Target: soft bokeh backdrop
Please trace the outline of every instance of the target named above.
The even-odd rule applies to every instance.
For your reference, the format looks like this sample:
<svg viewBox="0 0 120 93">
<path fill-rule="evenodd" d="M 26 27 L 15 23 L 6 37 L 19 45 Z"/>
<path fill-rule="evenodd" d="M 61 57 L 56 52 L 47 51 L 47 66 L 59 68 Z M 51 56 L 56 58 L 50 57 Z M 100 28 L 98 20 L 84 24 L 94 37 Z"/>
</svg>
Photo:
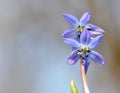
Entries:
<svg viewBox="0 0 120 93">
<path fill-rule="evenodd" d="M 88 83 L 91 93 L 119 93 L 120 89 L 120 79 L 119 81 L 120 75 L 120 43 L 119 45 L 120 37 L 120 4 L 120 0 L 0 0 L 0 93 L 71 93 L 69 83 L 70 79 L 74 79 L 77 86 L 80 92 L 83 93 L 83 89 L 80 72 L 79 66 L 79 62 L 72 66 L 66 64 L 66 59 L 70 52 L 71 52 L 71 48 L 63 42 L 61 35 L 69 26 L 62 16 L 62 13 L 67 13 L 72 14 L 79 18 L 81 17 L 84 12 L 89 11 L 92 13 L 92 18 L 91 23 L 95 24 L 99 26 L 105 30 L 105 36 L 100 46 L 95 49 L 99 52 L 104 56 L 105 60 L 105 64 L 103 67 L 98 64 L 91 62 L 87 76 Z"/>
</svg>

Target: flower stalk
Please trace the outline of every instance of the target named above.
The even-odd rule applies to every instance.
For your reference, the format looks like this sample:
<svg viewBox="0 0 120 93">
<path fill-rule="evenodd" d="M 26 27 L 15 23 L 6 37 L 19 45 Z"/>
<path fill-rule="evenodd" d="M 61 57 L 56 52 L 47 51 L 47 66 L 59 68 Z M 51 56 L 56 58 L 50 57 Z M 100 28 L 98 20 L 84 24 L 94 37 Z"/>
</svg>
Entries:
<svg viewBox="0 0 120 93">
<path fill-rule="evenodd" d="M 85 93 L 90 93 L 89 90 L 86 78 L 85 70 L 83 69 L 85 69 L 84 66 L 82 58 L 80 60 L 80 67 L 82 78 L 82 79 L 84 90 Z"/>
</svg>

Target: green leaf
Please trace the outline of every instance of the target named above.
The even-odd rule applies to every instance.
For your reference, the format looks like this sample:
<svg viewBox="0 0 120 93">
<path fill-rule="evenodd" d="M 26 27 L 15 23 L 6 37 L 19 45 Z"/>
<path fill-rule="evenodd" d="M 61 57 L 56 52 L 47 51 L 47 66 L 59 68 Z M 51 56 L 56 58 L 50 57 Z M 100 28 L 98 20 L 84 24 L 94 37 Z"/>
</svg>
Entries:
<svg viewBox="0 0 120 93">
<path fill-rule="evenodd" d="M 71 92 L 74 93 L 78 93 L 78 90 L 74 82 L 74 80 L 71 80 L 70 82 Z"/>
</svg>

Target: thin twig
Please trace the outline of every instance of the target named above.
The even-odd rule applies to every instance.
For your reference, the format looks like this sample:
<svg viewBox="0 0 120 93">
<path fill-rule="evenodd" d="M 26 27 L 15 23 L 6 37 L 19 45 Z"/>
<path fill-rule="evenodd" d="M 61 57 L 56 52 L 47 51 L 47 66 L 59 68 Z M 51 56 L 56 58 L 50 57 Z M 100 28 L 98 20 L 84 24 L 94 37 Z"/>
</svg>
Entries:
<svg viewBox="0 0 120 93">
<path fill-rule="evenodd" d="M 82 58 L 80 60 L 80 66 L 82 78 L 84 90 L 85 93 L 90 93 L 89 90 L 86 79 L 86 74 L 85 73 L 84 66 Z"/>
</svg>

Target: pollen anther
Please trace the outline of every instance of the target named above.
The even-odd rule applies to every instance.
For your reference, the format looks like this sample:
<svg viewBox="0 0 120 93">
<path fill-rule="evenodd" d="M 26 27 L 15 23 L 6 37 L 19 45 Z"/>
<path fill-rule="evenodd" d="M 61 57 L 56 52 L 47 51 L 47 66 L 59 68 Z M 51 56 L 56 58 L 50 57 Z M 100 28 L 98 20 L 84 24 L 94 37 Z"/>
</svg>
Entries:
<svg viewBox="0 0 120 93">
<path fill-rule="evenodd" d="M 84 27 L 85 26 L 78 26 L 77 30 L 78 32 L 82 32 Z"/>
</svg>

